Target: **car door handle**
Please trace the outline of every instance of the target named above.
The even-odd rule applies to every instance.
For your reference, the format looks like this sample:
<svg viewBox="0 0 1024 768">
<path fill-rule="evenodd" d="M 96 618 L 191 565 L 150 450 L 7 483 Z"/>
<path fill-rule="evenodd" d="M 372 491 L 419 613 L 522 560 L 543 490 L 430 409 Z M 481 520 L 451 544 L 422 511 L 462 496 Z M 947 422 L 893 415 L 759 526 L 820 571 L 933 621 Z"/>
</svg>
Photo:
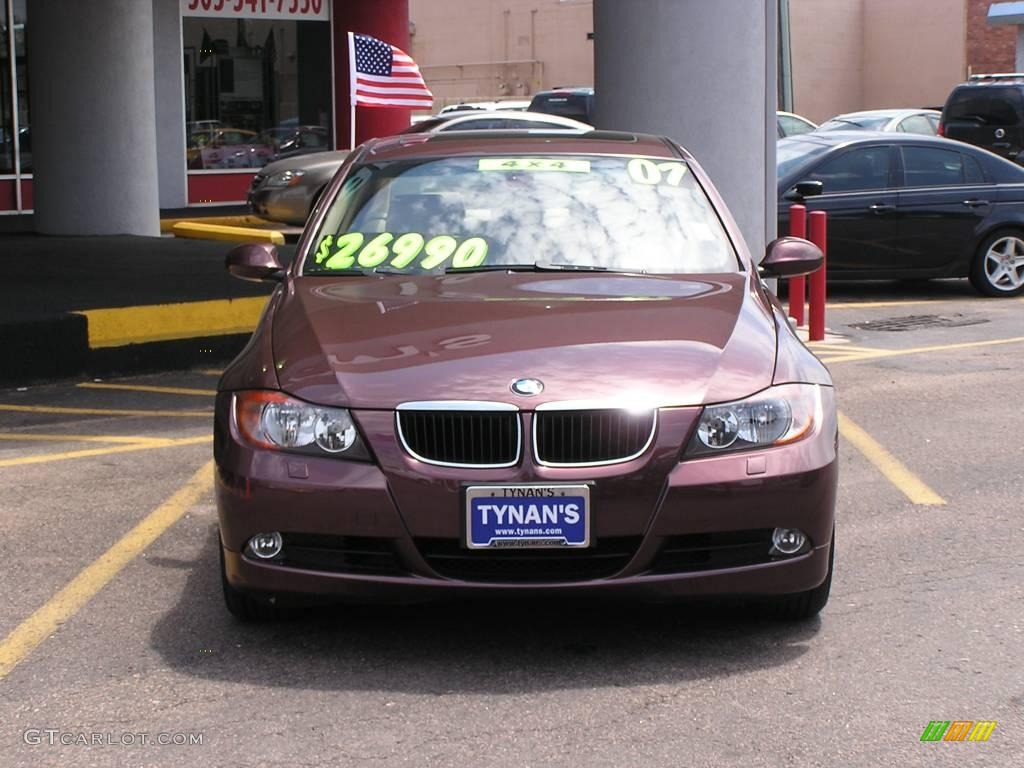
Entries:
<svg viewBox="0 0 1024 768">
<path fill-rule="evenodd" d="M 969 199 L 962 202 L 963 205 L 969 207 L 974 208 L 986 206 L 990 204 L 989 200 L 975 199 Z"/>
<path fill-rule="evenodd" d="M 887 204 L 880 204 L 876 203 L 871 205 L 868 207 L 870 211 L 876 214 L 882 215 L 896 211 L 896 206 Z"/>
</svg>

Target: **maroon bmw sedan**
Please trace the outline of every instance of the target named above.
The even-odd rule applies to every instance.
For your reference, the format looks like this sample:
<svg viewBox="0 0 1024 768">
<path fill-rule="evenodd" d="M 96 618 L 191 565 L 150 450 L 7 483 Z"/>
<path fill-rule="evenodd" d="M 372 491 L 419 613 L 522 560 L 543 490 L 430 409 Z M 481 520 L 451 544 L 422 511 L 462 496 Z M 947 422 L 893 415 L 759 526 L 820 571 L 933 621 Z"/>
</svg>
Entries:
<svg viewBox="0 0 1024 768">
<path fill-rule="evenodd" d="M 585 596 L 647 600 L 716 595 L 753 597 L 783 618 L 813 617 L 827 602 L 832 572 L 837 465 L 837 421 L 832 383 L 826 369 L 799 341 L 760 276 L 805 274 L 821 264 L 821 252 L 806 241 L 786 237 L 772 243 L 758 268 L 719 195 L 693 156 L 666 138 L 596 131 L 577 135 L 503 132 L 400 136 L 371 141 L 351 154 L 311 216 L 292 264 L 284 268 L 272 246 L 242 245 L 228 254 L 228 268 L 239 277 L 278 283 L 252 339 L 220 380 L 216 407 L 215 450 L 224 594 L 230 612 L 248 618 L 272 617 L 286 603 L 310 597 L 395 603 L 466 597 Z"/>
</svg>

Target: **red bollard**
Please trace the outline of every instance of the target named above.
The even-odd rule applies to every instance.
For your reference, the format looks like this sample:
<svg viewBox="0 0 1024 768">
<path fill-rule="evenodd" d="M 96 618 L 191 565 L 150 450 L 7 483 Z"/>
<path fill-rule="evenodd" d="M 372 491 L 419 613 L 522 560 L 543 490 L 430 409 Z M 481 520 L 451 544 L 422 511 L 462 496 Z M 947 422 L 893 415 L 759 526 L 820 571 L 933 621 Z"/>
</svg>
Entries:
<svg viewBox="0 0 1024 768">
<path fill-rule="evenodd" d="M 820 341 L 825 339 L 826 270 L 827 256 L 826 250 L 827 234 L 827 214 L 823 211 L 812 211 L 809 218 L 809 240 L 819 247 L 825 257 L 821 267 L 810 275 L 809 340 L 814 341 Z"/>
<path fill-rule="evenodd" d="M 805 276 L 791 277 L 788 282 L 789 310 L 789 315 L 794 318 L 798 326 L 803 325 L 805 321 L 804 313 L 806 288 L 805 283 Z M 806 207 L 799 204 L 790 205 L 790 236 L 806 238 Z"/>
</svg>

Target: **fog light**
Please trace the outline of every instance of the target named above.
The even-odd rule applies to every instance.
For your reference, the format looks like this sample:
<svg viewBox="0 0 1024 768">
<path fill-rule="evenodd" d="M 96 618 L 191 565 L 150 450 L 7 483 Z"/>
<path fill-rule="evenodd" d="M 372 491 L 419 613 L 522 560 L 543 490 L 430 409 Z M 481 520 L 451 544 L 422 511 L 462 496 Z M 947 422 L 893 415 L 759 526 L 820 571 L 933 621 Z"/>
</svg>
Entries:
<svg viewBox="0 0 1024 768">
<path fill-rule="evenodd" d="M 283 545 L 283 540 L 281 534 L 277 531 L 269 533 L 261 533 L 254 536 L 249 540 L 248 546 L 251 552 L 257 557 L 263 559 L 271 559 L 279 554 Z"/>
<path fill-rule="evenodd" d="M 773 530 L 772 541 L 775 548 L 779 553 L 786 555 L 793 555 L 800 551 L 805 545 L 807 541 L 806 535 L 801 531 L 797 529 L 781 528 L 777 528 Z"/>
</svg>

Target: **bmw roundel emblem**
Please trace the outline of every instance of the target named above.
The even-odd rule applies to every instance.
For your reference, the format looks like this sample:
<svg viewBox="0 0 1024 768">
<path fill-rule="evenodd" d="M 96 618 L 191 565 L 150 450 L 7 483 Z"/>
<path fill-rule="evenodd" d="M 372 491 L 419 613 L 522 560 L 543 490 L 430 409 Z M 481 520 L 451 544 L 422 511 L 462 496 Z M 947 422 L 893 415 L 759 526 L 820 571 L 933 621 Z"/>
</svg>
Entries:
<svg viewBox="0 0 1024 768">
<path fill-rule="evenodd" d="M 532 378 L 523 378 L 513 381 L 510 387 L 514 393 L 524 396 L 533 396 L 543 392 L 544 385 L 540 380 Z"/>
</svg>

